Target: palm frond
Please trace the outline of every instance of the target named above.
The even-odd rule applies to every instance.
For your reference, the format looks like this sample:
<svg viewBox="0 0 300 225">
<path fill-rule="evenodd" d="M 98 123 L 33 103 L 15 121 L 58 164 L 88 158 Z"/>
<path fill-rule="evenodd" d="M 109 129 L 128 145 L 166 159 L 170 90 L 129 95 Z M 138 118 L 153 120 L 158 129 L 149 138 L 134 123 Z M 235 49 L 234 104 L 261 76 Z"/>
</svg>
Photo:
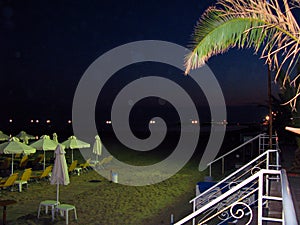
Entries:
<svg viewBox="0 0 300 225">
<path fill-rule="evenodd" d="M 211 16 L 210 19 L 203 21 L 195 28 L 194 37 L 194 45 L 193 50 L 186 58 L 186 69 L 187 73 L 190 69 L 194 69 L 201 66 L 212 56 L 227 51 L 229 48 L 238 46 L 239 48 L 248 47 L 253 47 L 258 50 L 260 45 L 262 44 L 266 35 L 262 32 L 264 25 L 262 21 L 256 19 L 248 18 L 220 17 L 216 17 L 216 19 L 211 19 Z M 251 29 L 254 25 L 258 29 Z M 216 15 L 216 12 L 211 12 L 214 14 Z"/>
<path fill-rule="evenodd" d="M 256 53 L 261 49 L 261 56 L 272 69 L 279 71 L 284 68 L 286 72 L 284 76 L 290 76 L 291 71 L 299 59 L 300 31 L 299 26 L 293 15 L 287 0 L 282 0 L 281 4 L 276 0 L 270 0 L 268 2 L 261 0 L 218 0 L 217 5 L 207 9 L 196 26 L 193 35 L 193 39 L 191 48 L 192 50 L 190 54 L 186 56 L 185 60 L 186 74 L 191 70 L 201 66 L 212 56 L 224 52 L 233 47 L 246 48 L 254 48 Z M 300 7 L 300 0 L 294 0 L 293 7 Z M 297 76 L 285 80 L 289 80 L 292 84 L 296 84 L 295 80 Z M 277 79 L 279 74 L 277 72 L 275 80 Z M 298 91 L 295 95 L 299 95 Z"/>
</svg>

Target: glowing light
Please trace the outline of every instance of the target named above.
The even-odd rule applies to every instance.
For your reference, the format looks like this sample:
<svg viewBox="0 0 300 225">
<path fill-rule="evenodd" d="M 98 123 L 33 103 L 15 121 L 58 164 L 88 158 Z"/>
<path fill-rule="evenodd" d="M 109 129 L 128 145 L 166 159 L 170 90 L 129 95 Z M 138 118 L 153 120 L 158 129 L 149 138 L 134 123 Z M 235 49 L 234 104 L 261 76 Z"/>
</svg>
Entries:
<svg viewBox="0 0 300 225">
<path fill-rule="evenodd" d="M 73 122 L 70 120 L 68 120 L 68 124 L 71 124 Z"/>
<path fill-rule="evenodd" d="M 9 123 L 12 123 L 14 121 L 11 119 L 9 119 Z"/>
<path fill-rule="evenodd" d="M 198 124 L 198 120 L 192 120 L 192 124 Z"/>
<path fill-rule="evenodd" d="M 151 124 L 155 124 L 155 120 L 151 120 L 150 123 Z"/>
<path fill-rule="evenodd" d="M 227 120 L 223 120 L 222 124 L 225 125 L 229 124 L 228 123 Z"/>
<path fill-rule="evenodd" d="M 50 120 L 46 120 L 46 124 L 47 122 L 48 124 L 52 122 Z"/>
<path fill-rule="evenodd" d="M 105 122 L 107 123 L 105 124 L 109 124 L 113 123 L 109 120 Z"/>
<path fill-rule="evenodd" d="M 37 123 L 39 123 L 39 120 L 34 121 Z"/>
<path fill-rule="evenodd" d="M 32 123 L 35 121 L 33 119 L 29 121 Z"/>
<path fill-rule="evenodd" d="M 270 116 L 268 115 L 267 114 L 265 118 L 268 122 L 270 120 Z"/>
</svg>

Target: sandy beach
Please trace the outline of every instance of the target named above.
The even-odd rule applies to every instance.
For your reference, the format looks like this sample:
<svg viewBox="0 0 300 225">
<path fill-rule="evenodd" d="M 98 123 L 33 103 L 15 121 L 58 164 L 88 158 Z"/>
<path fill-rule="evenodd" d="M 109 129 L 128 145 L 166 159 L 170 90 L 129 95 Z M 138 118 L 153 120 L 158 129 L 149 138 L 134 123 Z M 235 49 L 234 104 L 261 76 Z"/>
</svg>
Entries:
<svg viewBox="0 0 300 225">
<path fill-rule="evenodd" d="M 61 203 L 76 205 L 78 220 L 74 220 L 74 214 L 70 211 L 69 220 L 69 224 L 96 225 L 163 225 L 170 224 L 170 218 L 172 213 L 174 216 L 174 220 L 177 221 L 187 215 L 192 211 L 192 205 L 188 203 L 195 195 L 195 186 L 197 182 L 202 181 L 207 172 L 199 172 L 196 157 L 177 173 L 162 182 L 150 185 L 142 186 L 137 186 L 123 185 L 119 183 L 113 183 L 110 179 L 110 171 L 117 171 L 119 175 L 119 182 L 124 176 L 124 174 L 133 174 L 133 171 L 122 171 L 118 170 L 118 165 L 113 161 L 102 169 L 104 176 L 99 175 L 95 170 L 91 169 L 79 175 L 74 174 L 70 176 L 70 184 L 65 186 L 59 185 L 60 195 L 59 199 Z M 65 224 L 65 219 L 56 214 L 55 221 L 51 221 L 51 215 L 42 210 L 41 216 L 38 220 L 37 215 L 40 202 L 44 200 L 56 200 L 56 185 L 51 185 L 49 180 L 37 181 L 30 181 L 28 189 L 24 187 L 21 193 L 17 191 L 17 186 L 14 187 L 14 191 L 6 190 L 1 190 L 0 195 L 0 200 L 12 199 L 18 203 L 7 206 L 7 225 L 39 225 L 54 224 L 61 225 Z M 283 168 L 289 168 L 293 160 L 294 152 L 294 148 L 283 149 Z M 140 173 L 140 179 L 151 179 L 151 176 L 163 176 L 159 173 L 149 174 L 145 173 Z M 76 151 L 75 158 L 80 158 L 79 151 Z M 129 175 L 126 179 L 130 179 Z"/>
<path fill-rule="evenodd" d="M 113 225 L 118 224 L 134 225 L 143 224 L 155 225 L 160 224 L 170 224 L 170 216 L 174 213 L 174 219 L 178 219 L 190 212 L 191 206 L 188 202 L 194 195 L 195 181 L 201 178 L 195 176 L 195 173 L 190 174 L 184 169 L 179 173 L 167 180 L 157 184 L 139 187 L 129 186 L 114 183 L 102 176 L 93 170 L 83 173 L 79 176 L 75 175 L 70 176 L 70 184 L 66 186 L 60 185 L 60 202 L 63 203 L 75 205 L 77 210 L 78 219 L 76 222 L 72 211 L 69 216 L 69 224 Z M 21 194 L 15 186 L 14 191 L 2 190 L 0 200 L 12 199 L 18 202 L 7 207 L 7 224 L 65 224 L 65 219 L 57 215 L 54 222 L 51 221 L 51 214 L 46 215 L 43 209 L 41 217 L 37 220 L 37 213 L 40 202 L 44 200 L 56 200 L 56 185 L 51 185 L 49 181 L 45 180 L 40 182 L 30 181 L 28 189 L 24 188 Z M 109 178 L 109 168 L 106 168 L 107 178 Z M 184 185 L 178 184 L 178 178 L 182 181 Z"/>
<path fill-rule="evenodd" d="M 74 220 L 74 215 L 71 210 L 69 217 L 69 224 L 98 225 L 149 225 L 170 224 L 170 220 L 172 213 L 174 217 L 174 221 L 181 219 L 192 211 L 192 206 L 189 202 L 195 195 L 195 187 L 197 182 L 202 181 L 207 172 L 199 172 L 198 167 L 199 159 L 202 147 L 198 154 L 194 155 L 193 159 L 174 175 L 167 179 L 161 182 L 149 185 L 141 186 L 124 185 L 120 184 L 125 177 L 130 182 L 137 178 L 142 181 L 146 179 L 150 181 L 168 175 L 161 172 L 142 171 L 138 172 L 132 170 L 126 171 L 119 169 L 114 159 L 102 169 L 102 176 L 92 169 L 79 175 L 70 175 L 70 184 L 65 186 L 60 185 L 60 203 L 70 204 L 75 206 L 77 210 L 78 220 Z M 39 220 L 37 217 L 38 208 L 41 201 L 48 200 L 56 200 L 56 185 L 51 185 L 49 180 L 37 181 L 30 181 L 28 189 L 24 188 L 20 194 L 15 186 L 14 191 L 5 190 L 1 190 L 0 200 L 11 199 L 18 203 L 7 206 L 7 224 L 11 225 L 36 224 L 65 224 L 65 219 L 57 215 L 52 223 L 50 213 L 46 215 L 44 209 Z M 142 154 L 129 154 L 116 154 L 125 162 L 137 162 L 143 165 L 150 165 L 162 159 L 155 156 L 150 157 L 146 157 Z M 115 183 L 111 182 L 110 171 L 117 171 L 119 183 Z M 79 151 L 74 151 L 74 158 L 79 160 L 78 164 L 85 162 Z M 48 159 L 53 157 L 53 152 L 47 152 L 47 161 L 49 165 L 54 162 Z M 68 150 L 66 157 L 70 166 L 70 153 Z M 114 145 L 114 149 L 122 149 Z M 22 174 L 23 170 L 18 172 Z"/>
</svg>

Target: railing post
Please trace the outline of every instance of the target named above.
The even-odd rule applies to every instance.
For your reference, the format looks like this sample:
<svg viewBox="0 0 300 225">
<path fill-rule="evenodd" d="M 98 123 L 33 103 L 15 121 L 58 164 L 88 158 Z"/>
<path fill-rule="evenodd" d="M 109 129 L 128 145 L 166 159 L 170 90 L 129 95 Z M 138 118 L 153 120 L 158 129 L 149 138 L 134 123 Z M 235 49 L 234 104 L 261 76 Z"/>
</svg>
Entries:
<svg viewBox="0 0 300 225">
<path fill-rule="evenodd" d="M 270 165 L 270 161 L 272 157 L 271 158 L 271 154 L 268 150 L 267 154 L 266 169 L 269 170 L 270 168 L 269 169 Z M 266 195 L 269 196 L 269 175 L 266 175 Z M 268 207 L 269 201 L 267 201 L 267 206 L 265 207 Z"/>
<path fill-rule="evenodd" d="M 197 211 L 196 210 L 196 200 L 194 200 L 193 203 L 193 212 Z M 195 225 L 195 218 L 193 218 L 192 221 L 192 225 Z"/>
<path fill-rule="evenodd" d="M 259 154 L 261 154 L 261 145 L 262 147 L 261 138 L 262 136 L 260 134 L 259 139 L 259 147 L 258 145 Z"/>
<path fill-rule="evenodd" d="M 262 138 L 262 143 L 263 141 L 262 146 L 262 151 L 265 152 L 265 135 L 263 135 Z M 260 152 L 260 154 L 261 154 L 261 153 Z"/>
<path fill-rule="evenodd" d="M 277 170 L 279 170 L 280 161 L 279 154 L 279 149 L 275 149 L 277 150 L 276 155 L 276 162 Z"/>
<path fill-rule="evenodd" d="M 224 157 L 222 159 L 222 174 L 223 176 L 225 172 L 225 168 Z"/>
<path fill-rule="evenodd" d="M 258 219 L 257 223 L 258 225 L 262 225 L 263 208 L 263 174 L 262 172 L 259 176 L 258 189 Z"/>
<path fill-rule="evenodd" d="M 267 151 L 267 156 L 266 165 L 266 169 L 269 169 L 270 161 L 270 153 L 271 152 Z"/>
</svg>

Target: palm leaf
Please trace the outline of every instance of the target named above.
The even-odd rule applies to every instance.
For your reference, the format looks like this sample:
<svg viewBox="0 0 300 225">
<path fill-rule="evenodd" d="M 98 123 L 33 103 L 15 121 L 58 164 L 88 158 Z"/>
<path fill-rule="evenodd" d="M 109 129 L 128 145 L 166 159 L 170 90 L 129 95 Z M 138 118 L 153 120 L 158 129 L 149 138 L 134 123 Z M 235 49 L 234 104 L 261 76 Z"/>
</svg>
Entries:
<svg viewBox="0 0 300 225">
<path fill-rule="evenodd" d="M 264 22 L 250 18 L 228 18 L 216 17 L 216 19 L 210 19 L 203 21 L 197 26 L 195 30 L 193 51 L 187 56 L 186 65 L 186 71 L 202 66 L 211 56 L 221 53 L 223 53 L 230 48 L 235 47 L 243 48 L 244 47 L 253 47 L 257 50 L 262 43 L 267 34 L 262 33 Z M 258 29 L 249 29 L 254 26 Z"/>
<path fill-rule="evenodd" d="M 287 0 L 282 0 L 282 4 L 279 4 L 278 0 L 269 0 L 269 4 L 262 0 L 219 0 L 216 6 L 208 8 L 199 21 L 196 26 L 193 35 L 193 39 L 191 47 L 192 51 L 187 55 L 185 60 L 186 74 L 191 70 L 201 66 L 212 56 L 224 52 L 233 47 L 244 48 L 254 48 L 256 53 L 261 49 L 261 58 L 264 58 L 269 67 L 278 71 L 275 80 L 277 79 L 280 71 L 285 68 L 286 73 L 284 81 L 288 81 L 295 86 L 298 76 L 291 78 L 289 75 L 297 62 L 299 57 L 300 33 L 299 27 L 292 13 Z M 299 7 L 300 1 L 295 0 L 293 7 Z M 295 96 L 300 95 L 300 91 L 296 91 Z"/>
</svg>

